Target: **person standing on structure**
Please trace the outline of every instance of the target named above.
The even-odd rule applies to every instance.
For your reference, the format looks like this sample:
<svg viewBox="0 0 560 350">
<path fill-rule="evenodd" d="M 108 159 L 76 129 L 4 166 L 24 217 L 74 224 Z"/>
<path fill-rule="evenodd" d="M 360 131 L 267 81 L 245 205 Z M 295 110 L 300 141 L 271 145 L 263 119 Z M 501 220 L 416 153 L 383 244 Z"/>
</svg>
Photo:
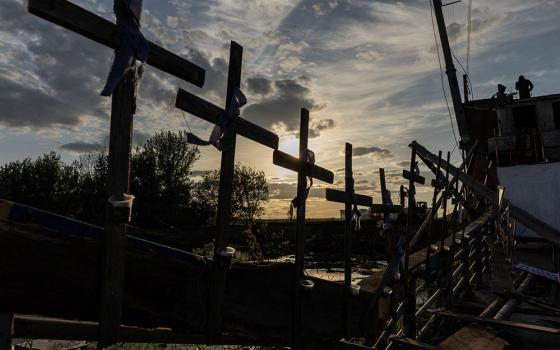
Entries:
<svg viewBox="0 0 560 350">
<path fill-rule="evenodd" d="M 534 88 L 533 84 L 530 80 L 526 79 L 525 79 L 523 75 L 521 75 L 516 83 L 515 87 L 519 92 L 519 98 L 521 99 L 530 98 L 531 96 L 531 92 Z"/>
</svg>

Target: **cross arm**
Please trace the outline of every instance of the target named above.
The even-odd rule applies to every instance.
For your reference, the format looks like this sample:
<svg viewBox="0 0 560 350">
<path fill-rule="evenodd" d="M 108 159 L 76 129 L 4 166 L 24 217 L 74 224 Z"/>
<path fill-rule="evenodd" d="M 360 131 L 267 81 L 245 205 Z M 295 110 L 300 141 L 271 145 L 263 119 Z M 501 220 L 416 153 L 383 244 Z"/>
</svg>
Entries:
<svg viewBox="0 0 560 350">
<path fill-rule="evenodd" d="M 371 206 L 373 201 L 371 197 L 363 195 L 357 194 L 353 196 L 346 192 L 338 190 L 328 188 L 326 191 L 326 200 L 334 202 L 356 204 L 362 206 Z"/>
<path fill-rule="evenodd" d="M 66 0 L 29 0 L 28 5 L 28 11 L 33 14 L 39 17 L 84 36 L 103 45 L 114 49 L 118 48 L 120 43 L 118 36 L 117 26 L 113 23 L 82 8 Z M 181 57 L 149 41 L 149 56 L 146 62 L 154 67 L 202 88 L 205 80 L 205 70 Z"/>
<path fill-rule="evenodd" d="M 275 150 L 273 154 L 273 164 L 277 165 L 290 170 L 297 172 L 302 172 L 311 177 L 322 181 L 328 183 L 332 184 L 334 181 L 334 174 L 330 171 L 319 166 L 305 163 L 301 160 L 295 157 L 278 150 Z"/>
<path fill-rule="evenodd" d="M 412 180 L 411 179 L 416 183 L 418 183 L 424 185 L 425 183 L 425 178 L 421 176 L 416 174 L 412 174 L 408 171 L 407 170 L 403 170 L 403 177 L 408 180 Z"/>
<path fill-rule="evenodd" d="M 197 117 L 205 120 L 213 124 L 217 124 L 219 115 L 225 112 L 223 109 L 201 98 L 182 89 L 179 89 L 176 100 L 176 107 Z M 234 122 L 234 126 L 236 133 L 249 139 L 273 149 L 278 149 L 279 139 L 277 135 L 257 125 L 238 117 Z"/>
<path fill-rule="evenodd" d="M 388 213 L 386 214 L 395 213 L 401 213 L 403 210 L 401 205 L 388 206 L 383 204 L 374 204 L 371 206 L 372 212 L 377 213 Z"/>
</svg>

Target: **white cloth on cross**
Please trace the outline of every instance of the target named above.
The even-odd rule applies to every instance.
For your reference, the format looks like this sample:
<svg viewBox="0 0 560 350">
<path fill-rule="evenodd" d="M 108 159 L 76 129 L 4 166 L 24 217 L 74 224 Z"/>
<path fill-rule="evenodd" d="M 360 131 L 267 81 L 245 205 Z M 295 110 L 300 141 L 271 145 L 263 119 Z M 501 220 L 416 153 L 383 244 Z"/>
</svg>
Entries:
<svg viewBox="0 0 560 350">
<path fill-rule="evenodd" d="M 240 108 L 244 106 L 247 102 L 246 96 L 243 93 L 239 88 L 235 88 L 232 94 L 232 99 L 226 111 L 219 116 L 218 120 L 211 133 L 208 141 L 203 140 L 192 133 L 187 133 L 187 142 L 201 146 L 214 145 L 217 149 L 222 150 L 224 146 L 222 142 L 223 138 L 234 119 L 240 115 Z"/>
</svg>

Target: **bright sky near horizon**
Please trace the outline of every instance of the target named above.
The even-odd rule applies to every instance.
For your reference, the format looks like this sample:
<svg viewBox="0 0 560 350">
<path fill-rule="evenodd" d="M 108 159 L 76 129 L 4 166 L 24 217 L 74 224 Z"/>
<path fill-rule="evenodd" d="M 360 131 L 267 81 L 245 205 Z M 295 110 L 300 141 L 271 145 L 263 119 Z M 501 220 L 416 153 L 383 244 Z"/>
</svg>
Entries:
<svg viewBox="0 0 560 350">
<path fill-rule="evenodd" d="M 428 0 L 379 1 L 353 0 L 144 0 L 143 31 L 148 38 L 202 66 L 207 72 L 206 85 L 200 89 L 148 67 L 140 89 L 135 126 L 135 142 L 140 143 L 155 131 L 187 129 L 181 112 L 173 107 L 177 88 L 182 87 L 221 106 L 225 95 L 229 41 L 234 40 L 244 46 L 243 87 L 249 101 L 241 116 L 281 135 L 281 150 L 296 154 L 300 107 L 311 109 L 311 131 L 310 148 L 315 151 L 318 164 L 334 171 L 337 187 L 342 187 L 345 141 L 354 145 L 354 170 L 357 192 L 372 195 L 379 202 L 378 167 L 385 167 L 395 202 L 398 186 L 405 181 L 399 176 L 409 157 L 408 144 L 415 139 L 434 152 L 452 150 L 455 143 L 443 94 Z M 0 164 L 56 150 L 69 162 L 81 153 L 105 147 L 108 141 L 110 100 L 99 95 L 113 58 L 111 50 L 27 13 L 23 0 L 1 0 L 0 8 Z M 560 92 L 560 0 L 473 0 L 470 69 L 475 98 L 490 97 L 500 82 L 512 90 L 519 74 L 523 74 L 535 84 L 535 96 Z M 266 171 L 273 196 L 266 217 L 286 217 L 290 201 L 295 194 L 295 174 L 272 165 L 272 151 L 239 137 L 236 161 Z M 467 41 L 467 0 L 444 8 L 452 47 L 458 59 L 465 65 Z M 309 217 L 337 217 L 341 205 L 324 202 L 324 185 L 316 182 L 308 201 Z M 77 4 L 113 21 L 111 0 L 71 0 Z M 195 166 L 195 173 L 219 167 L 219 152 L 208 146 Z M 209 134 L 211 125 L 187 115 L 188 123 L 194 132 L 203 137 Z M 427 187 L 418 190 L 421 200 L 430 198 Z"/>
</svg>

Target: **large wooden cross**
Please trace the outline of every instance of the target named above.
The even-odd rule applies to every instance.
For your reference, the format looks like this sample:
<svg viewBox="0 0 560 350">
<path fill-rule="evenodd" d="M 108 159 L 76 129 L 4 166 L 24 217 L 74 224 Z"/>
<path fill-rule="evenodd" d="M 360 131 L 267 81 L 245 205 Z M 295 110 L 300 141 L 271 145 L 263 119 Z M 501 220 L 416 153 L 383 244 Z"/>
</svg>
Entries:
<svg viewBox="0 0 560 350">
<path fill-rule="evenodd" d="M 301 295 L 303 287 L 302 284 L 304 276 L 304 239 L 305 208 L 307 193 L 307 177 L 314 178 L 332 184 L 334 180 L 334 174 L 330 171 L 318 166 L 310 159 L 308 147 L 309 119 L 309 111 L 302 107 L 301 112 L 300 130 L 299 159 L 276 149 L 273 154 L 273 163 L 284 168 L 294 171 L 298 173 L 297 192 L 297 210 L 295 247 L 296 245 L 295 264 L 295 281 L 294 308 L 292 324 L 293 340 L 293 349 L 299 350 L 303 349 L 302 328 L 302 320 Z"/>
<path fill-rule="evenodd" d="M 352 234 L 354 231 L 352 223 L 353 211 L 353 206 L 355 205 L 371 207 L 373 202 L 372 197 L 361 195 L 355 193 L 352 166 L 352 145 L 346 142 L 345 147 L 345 191 L 327 188 L 326 191 L 326 200 L 345 204 L 345 219 L 344 242 L 344 281 L 345 285 L 344 304 L 344 329 L 345 339 L 349 339 L 349 298 L 351 295 L 351 282 L 352 266 L 351 262 L 352 252 Z"/>
<path fill-rule="evenodd" d="M 278 149 L 279 139 L 277 135 L 237 116 L 223 134 L 222 147 L 216 230 L 214 245 L 214 255 L 208 304 L 208 339 L 210 343 L 219 343 L 222 330 L 223 316 L 222 312 L 227 270 L 227 265 L 222 261 L 229 258 L 224 253 L 227 249 L 231 216 L 231 207 L 235 158 L 236 134 L 241 135 L 273 149 Z M 176 107 L 213 124 L 218 124 L 220 115 L 224 113 L 232 102 L 233 94 L 236 89 L 240 88 L 243 50 L 242 46 L 232 40 L 230 48 L 230 56 L 225 108 L 223 109 L 184 90 L 179 89 L 176 100 Z"/>
<path fill-rule="evenodd" d="M 392 226 L 390 216 L 392 214 L 399 214 L 403 212 L 403 205 L 391 205 L 388 203 L 389 197 L 389 193 L 386 185 L 385 170 L 384 168 L 379 168 L 379 172 L 381 196 L 381 204 L 373 204 L 371 207 L 371 213 L 379 214 L 379 213 L 383 214 L 384 231 L 386 243 L 385 245 L 387 261 L 390 261 L 395 250 L 399 235 L 395 234 L 394 228 Z"/>
<path fill-rule="evenodd" d="M 403 328 L 405 336 L 412 338 L 416 338 L 416 319 L 415 315 L 416 301 L 415 289 L 416 290 L 415 278 L 409 274 L 410 249 L 410 243 L 413 233 L 413 220 L 416 207 L 415 194 L 415 183 L 424 184 L 426 179 L 417 173 L 416 153 L 415 149 L 412 149 L 409 171 L 403 170 L 403 177 L 409 181 L 408 192 L 408 203 L 405 248 L 404 267 L 404 271 L 405 298 L 403 318 Z"/>
<path fill-rule="evenodd" d="M 428 249 L 426 249 L 426 262 L 429 260 L 431 253 L 432 238 L 431 240 L 432 228 L 433 223 L 437 215 L 437 210 L 433 210 L 436 206 L 438 193 L 443 190 L 445 185 L 442 178 L 440 174 L 441 164 L 441 160 L 442 152 L 440 151 L 437 163 L 437 167 L 435 172 L 436 174 L 436 178 L 432 180 L 431 184 L 434 189 L 432 199 L 431 211 L 429 214 L 431 218 L 427 232 L 427 239 Z"/>
<path fill-rule="evenodd" d="M 103 240 L 102 279 L 99 330 L 99 347 L 103 348 L 117 342 L 119 338 L 118 330 L 121 324 L 123 300 L 126 234 L 129 218 L 118 215 L 112 204 L 107 204 L 105 236 Z M 111 122 L 109 153 L 108 197 L 122 202 L 129 191 L 130 157 L 133 121 L 135 110 L 136 70 L 128 70 L 112 95 Z M 116 25 L 66 0 L 28 0 L 28 11 L 33 14 L 79 34 L 110 48 L 117 49 L 121 44 L 119 40 L 119 31 Z M 192 63 L 150 42 L 147 63 L 152 66 L 200 87 L 204 84 L 205 71 Z"/>
</svg>

